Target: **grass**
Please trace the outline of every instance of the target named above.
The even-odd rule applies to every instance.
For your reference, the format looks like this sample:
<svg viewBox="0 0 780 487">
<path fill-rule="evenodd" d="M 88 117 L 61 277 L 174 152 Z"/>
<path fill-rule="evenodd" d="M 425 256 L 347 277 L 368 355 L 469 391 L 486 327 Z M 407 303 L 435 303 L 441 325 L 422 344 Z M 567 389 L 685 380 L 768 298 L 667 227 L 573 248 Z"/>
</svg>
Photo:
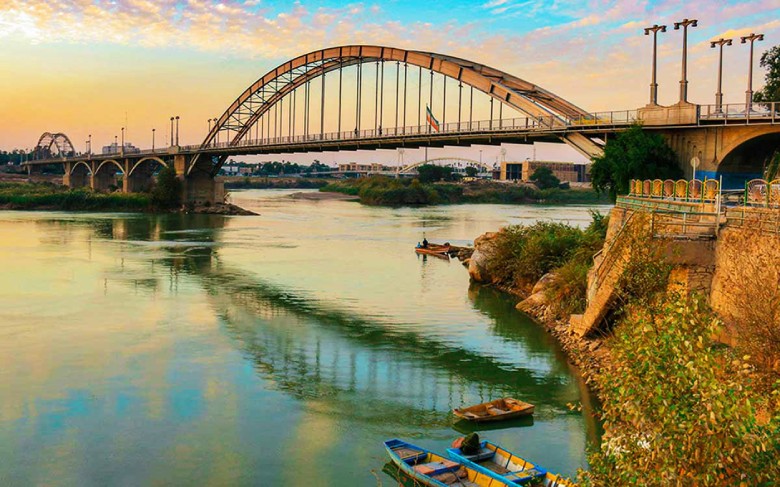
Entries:
<svg viewBox="0 0 780 487">
<path fill-rule="evenodd" d="M 113 193 L 105 194 L 83 189 L 72 190 L 65 187 L 47 183 L 0 183 L 0 206 L 14 210 L 37 210 L 94 211 L 142 211 L 151 209 L 149 195 L 141 193 L 126 194 L 122 193 Z"/>
<path fill-rule="evenodd" d="M 592 190 L 568 189 L 552 189 L 540 190 L 532 186 L 483 182 L 463 184 L 453 183 L 421 183 L 415 179 L 398 179 L 379 176 L 351 179 L 333 182 L 321 188 L 320 191 L 337 192 L 359 197 L 360 202 L 367 205 L 382 206 L 401 206 L 476 203 L 511 204 L 570 204 L 577 203 L 584 204 L 603 203 L 608 201 Z"/>
</svg>

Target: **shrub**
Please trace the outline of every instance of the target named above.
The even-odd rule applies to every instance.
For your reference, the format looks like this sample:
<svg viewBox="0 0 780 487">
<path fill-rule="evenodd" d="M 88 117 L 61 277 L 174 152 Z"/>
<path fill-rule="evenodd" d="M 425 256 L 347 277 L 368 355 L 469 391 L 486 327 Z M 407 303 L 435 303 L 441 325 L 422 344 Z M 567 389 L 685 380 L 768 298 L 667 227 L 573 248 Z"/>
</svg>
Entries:
<svg viewBox="0 0 780 487">
<path fill-rule="evenodd" d="M 530 226 L 518 225 L 505 227 L 500 233 L 496 242 L 497 249 L 488 263 L 492 274 L 505 286 L 527 290 L 546 273 L 562 265 L 579 249 L 584 237 L 584 231 L 562 223 L 548 222 L 538 222 Z"/>
<path fill-rule="evenodd" d="M 607 431 L 600 448 L 589 455 L 590 472 L 581 472 L 583 482 L 593 486 L 632 485 L 664 486 L 671 485 L 771 485 L 772 480 L 780 477 L 780 442 L 780 418 L 757 420 L 757 407 L 766 406 L 766 401 L 753 391 L 748 366 L 728 349 L 713 340 L 721 325 L 701 301 L 672 295 L 644 309 L 636 308 L 616 329 L 611 349 L 613 366 L 606 371 L 602 381 L 602 417 Z"/>
<path fill-rule="evenodd" d="M 558 188 L 560 184 L 560 180 L 555 176 L 552 170 L 548 167 L 542 166 L 543 167 L 538 167 L 530 177 L 530 180 L 540 189 Z"/>
<path fill-rule="evenodd" d="M 165 209 L 177 208 L 181 206 L 182 196 L 182 182 L 177 177 L 174 167 L 164 167 L 159 172 L 155 186 L 152 190 L 151 195 L 151 201 L 154 206 L 158 208 Z"/>
</svg>

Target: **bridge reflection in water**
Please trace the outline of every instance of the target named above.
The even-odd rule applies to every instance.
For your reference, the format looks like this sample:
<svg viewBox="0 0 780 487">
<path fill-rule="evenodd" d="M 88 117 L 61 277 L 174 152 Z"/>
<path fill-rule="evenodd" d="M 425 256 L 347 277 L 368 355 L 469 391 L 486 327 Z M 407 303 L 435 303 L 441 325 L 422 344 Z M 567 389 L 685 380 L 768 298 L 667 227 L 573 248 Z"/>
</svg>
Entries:
<svg viewBox="0 0 780 487">
<path fill-rule="evenodd" d="M 590 417 L 587 391 L 568 367 L 549 336 L 538 326 L 515 312 L 512 301 L 489 289 L 463 286 L 463 299 L 474 311 L 472 330 L 454 322 L 451 335 L 402 314 L 362 312 L 351 303 L 317 295 L 318 280 L 294 288 L 280 283 L 271 272 L 258 272 L 257 263 L 236 260 L 235 247 L 246 235 L 236 231 L 241 220 L 192 215 L 79 217 L 44 215 L 34 221 L 52 245 L 66 249 L 85 242 L 87 253 L 69 256 L 100 263 L 104 292 L 114 302 L 120 298 L 165 310 L 196 306 L 214 316 L 221 341 L 234 349 L 236 357 L 217 349 L 220 356 L 209 360 L 185 347 L 198 346 L 203 353 L 215 348 L 185 330 L 196 323 L 185 320 L 169 333 L 164 320 L 138 331 L 153 335 L 131 347 L 154 345 L 157 353 L 137 356 L 155 361 L 168 377 L 141 379 L 142 402 L 148 399 L 152 417 L 141 407 L 116 423 L 117 432 L 126 432 L 129 424 L 144 438 L 153 429 L 170 432 L 192 427 L 192 433 L 157 439 L 178 453 L 161 458 L 179 458 L 183 440 L 189 439 L 193 453 L 235 457 L 246 479 L 297 484 L 323 474 L 325 484 L 338 485 L 338 479 L 373 480 L 369 469 L 380 471 L 385 460 L 380 440 L 397 434 L 441 451 L 462 428 L 454 428 L 450 408 L 503 395 L 517 395 L 537 404 L 535 420 L 488 432 L 491 438 L 513 447 L 522 444 L 529 456 L 548 459 L 550 468 L 574 470 L 582 460 L 583 417 L 567 409 L 565 403 L 586 400 L 586 418 Z M 147 386 L 180 405 L 163 414 L 144 393 Z M 411 265 L 433 275 L 450 267 L 440 262 L 420 263 L 411 255 Z M 585 419 L 585 434 L 595 441 L 598 431 L 592 420 Z M 198 472 L 217 467 L 202 459 Z M 117 394 L 137 397 L 123 385 Z M 132 329 L 113 326 L 127 336 L 134 336 Z M 84 441 L 91 438 L 84 430 L 77 430 Z M 94 421 L 105 421 L 102 410 Z M 185 417 L 176 417 L 175 411 L 186 411 Z M 191 478 L 179 471 L 174 478 Z M 101 394 L 110 398 L 113 388 Z M 241 444 L 251 450 L 238 452 Z"/>
<path fill-rule="evenodd" d="M 500 350 L 508 346 L 520 354 L 512 361 L 509 353 L 486 354 L 473 350 L 469 343 L 444 340 L 410 324 L 364 317 L 330 303 L 319 302 L 297 291 L 279 287 L 221 261 L 218 248 L 220 219 L 199 217 L 201 221 L 173 216 L 149 224 L 146 220 L 111 222 L 110 235 L 128 240 L 155 240 L 184 230 L 186 239 L 197 234 L 198 242 L 181 241 L 167 246 L 168 254 L 160 263 L 169 266 L 176 283 L 182 273 L 196 277 L 205 290 L 224 326 L 246 357 L 251 360 L 257 373 L 281 390 L 300 400 L 316 400 L 319 414 L 346 415 L 353 421 L 417 431 L 421 428 L 446 427 L 452 424 L 451 408 L 503 396 L 517 396 L 532 400 L 537 406 L 536 420 L 551 418 L 566 410 L 566 403 L 580 397 L 584 399 L 585 417 L 592 418 L 592 406 L 584 383 L 570 381 L 565 358 L 541 327 L 520 315 L 503 293 L 476 285 L 471 286 L 467 297 L 488 320 L 493 349 Z M 598 434 L 597 424 L 590 418 L 587 435 L 594 441 Z M 551 361 L 548 356 L 550 349 L 556 350 L 557 360 Z M 103 222 L 102 235 L 109 235 L 108 222 Z M 193 229 L 193 224 L 208 227 L 199 232 Z"/>
</svg>

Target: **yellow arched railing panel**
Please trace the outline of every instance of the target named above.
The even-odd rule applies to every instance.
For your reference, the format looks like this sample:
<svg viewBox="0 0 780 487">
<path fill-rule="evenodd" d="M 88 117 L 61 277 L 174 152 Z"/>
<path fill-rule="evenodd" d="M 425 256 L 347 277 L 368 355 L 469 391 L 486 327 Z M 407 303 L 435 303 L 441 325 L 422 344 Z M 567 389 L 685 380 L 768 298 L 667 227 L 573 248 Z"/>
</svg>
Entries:
<svg viewBox="0 0 780 487">
<path fill-rule="evenodd" d="M 688 181 L 684 180 L 678 180 L 675 184 L 675 198 L 686 198 L 687 196 L 688 185 Z"/>
<path fill-rule="evenodd" d="M 700 200 L 702 198 L 703 190 L 703 181 L 696 179 L 692 179 L 688 184 L 688 198 L 696 200 Z"/>
<path fill-rule="evenodd" d="M 652 196 L 655 197 L 662 197 L 663 195 L 663 181 L 659 179 L 655 179 L 652 183 Z"/>
</svg>

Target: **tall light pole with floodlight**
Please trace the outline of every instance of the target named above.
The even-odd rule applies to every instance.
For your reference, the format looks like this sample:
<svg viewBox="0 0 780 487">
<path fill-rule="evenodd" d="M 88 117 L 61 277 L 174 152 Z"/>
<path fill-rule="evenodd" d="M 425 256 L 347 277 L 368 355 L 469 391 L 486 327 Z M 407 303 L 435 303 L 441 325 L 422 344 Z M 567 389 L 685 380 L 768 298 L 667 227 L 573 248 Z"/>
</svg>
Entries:
<svg viewBox="0 0 780 487">
<path fill-rule="evenodd" d="M 660 32 L 665 33 L 667 26 L 656 24 L 652 26 L 644 29 L 644 34 L 649 35 L 651 31 L 653 34 L 653 47 L 652 68 L 652 72 L 650 88 L 650 105 L 657 105 L 657 90 L 658 86 L 657 81 L 657 33 Z"/>
<path fill-rule="evenodd" d="M 682 78 L 680 82 L 680 103 L 687 103 L 687 89 L 688 85 L 687 76 L 687 33 L 688 27 L 697 27 L 698 20 L 694 19 L 687 19 L 687 18 L 682 21 L 674 23 L 674 29 L 679 30 L 681 26 L 683 29 L 683 39 L 682 62 Z"/>
<path fill-rule="evenodd" d="M 732 46 L 732 39 L 724 39 L 722 38 L 718 40 L 710 42 L 712 48 L 719 47 L 719 61 L 718 74 L 716 98 L 716 113 L 721 114 L 722 112 L 723 97 L 722 88 L 723 54 L 723 46 Z"/>
<path fill-rule="evenodd" d="M 751 33 L 750 35 L 741 37 L 741 43 L 744 44 L 750 42 L 749 68 L 748 73 L 748 85 L 746 93 L 746 113 L 749 114 L 751 107 L 753 95 L 752 84 L 753 69 L 754 49 L 754 41 L 764 41 L 764 35 Z"/>
<path fill-rule="evenodd" d="M 176 145 L 178 148 L 179 144 L 179 116 L 177 116 L 175 117 L 176 123 Z"/>
<path fill-rule="evenodd" d="M 154 151 L 155 147 L 155 134 L 156 130 L 154 127 L 152 130 L 152 151 Z"/>
</svg>

